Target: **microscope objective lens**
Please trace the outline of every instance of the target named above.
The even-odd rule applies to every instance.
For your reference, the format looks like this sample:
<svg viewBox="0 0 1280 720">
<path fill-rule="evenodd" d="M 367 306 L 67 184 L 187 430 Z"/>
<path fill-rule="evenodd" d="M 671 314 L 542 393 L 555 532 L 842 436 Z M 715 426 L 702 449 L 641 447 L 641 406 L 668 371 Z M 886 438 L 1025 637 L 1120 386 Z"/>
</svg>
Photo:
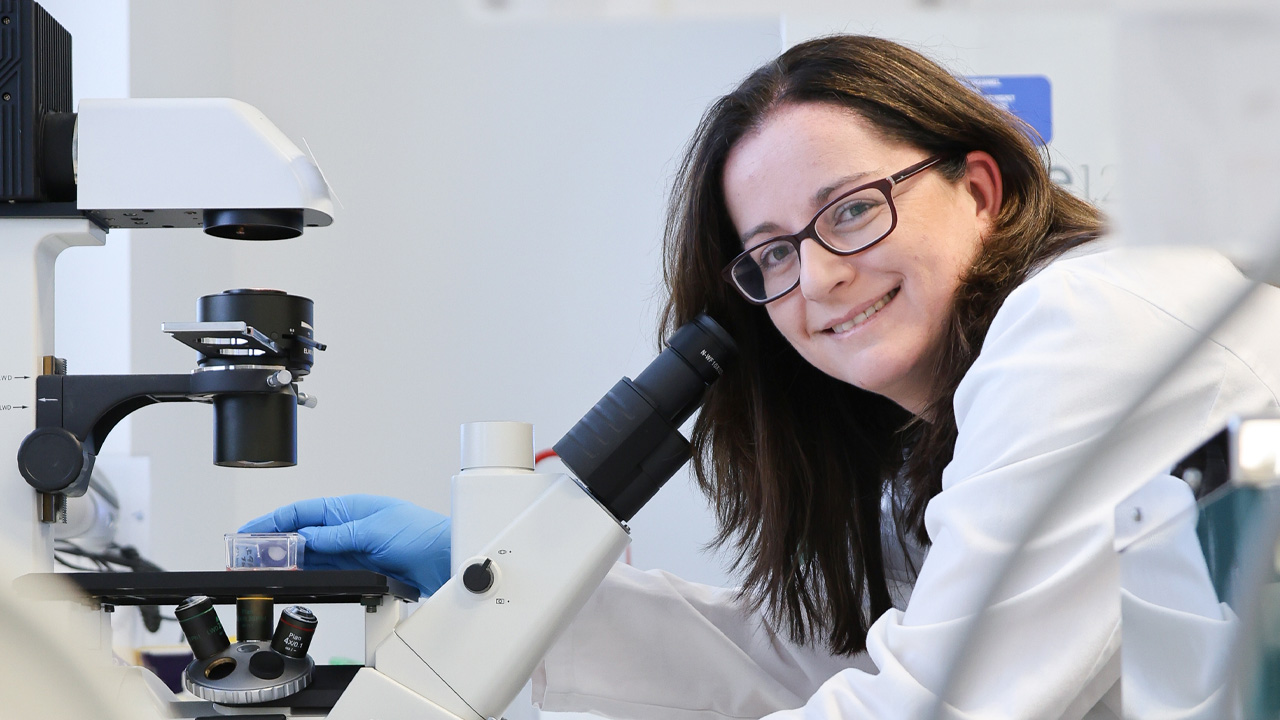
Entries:
<svg viewBox="0 0 1280 720">
<path fill-rule="evenodd" d="M 243 597 L 237 599 L 237 642 L 256 641 L 270 641 L 272 637 L 272 626 L 274 618 L 273 598 L 265 597 Z"/>
<path fill-rule="evenodd" d="M 213 656 L 229 648 L 230 642 L 215 611 L 212 599 L 206 596 L 193 596 L 188 598 L 175 610 L 175 615 L 196 658 L 200 660 Z"/>
<path fill-rule="evenodd" d="M 300 606 L 291 606 L 282 612 L 271 643 L 272 649 L 284 656 L 301 659 L 306 657 L 317 623 L 315 615 L 307 608 Z"/>
</svg>

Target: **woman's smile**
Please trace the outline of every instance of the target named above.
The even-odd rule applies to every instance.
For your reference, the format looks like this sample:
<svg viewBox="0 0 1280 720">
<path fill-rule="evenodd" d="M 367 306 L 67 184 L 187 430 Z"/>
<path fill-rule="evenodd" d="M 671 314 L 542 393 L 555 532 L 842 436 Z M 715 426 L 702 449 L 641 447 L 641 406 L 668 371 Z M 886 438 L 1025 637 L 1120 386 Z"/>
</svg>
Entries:
<svg viewBox="0 0 1280 720">
<path fill-rule="evenodd" d="M 900 287 L 895 287 L 868 307 L 854 314 L 850 319 L 838 322 L 822 330 L 822 332 L 831 334 L 840 337 L 845 337 L 864 327 L 868 321 L 879 314 L 898 294 Z"/>
</svg>

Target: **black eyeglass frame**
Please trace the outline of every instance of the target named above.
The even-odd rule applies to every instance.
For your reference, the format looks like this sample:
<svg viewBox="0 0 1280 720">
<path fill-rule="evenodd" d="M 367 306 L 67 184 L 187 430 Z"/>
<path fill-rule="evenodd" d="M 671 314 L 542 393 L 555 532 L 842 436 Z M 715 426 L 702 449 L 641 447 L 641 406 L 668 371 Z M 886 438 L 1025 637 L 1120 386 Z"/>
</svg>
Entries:
<svg viewBox="0 0 1280 720">
<path fill-rule="evenodd" d="M 786 296 L 799 285 L 800 277 L 786 290 L 764 300 L 758 300 L 750 296 L 738 282 L 732 271 L 736 265 L 749 257 L 750 253 L 763 246 L 782 241 L 790 243 L 795 249 L 798 261 L 802 240 L 812 239 L 827 251 L 838 256 L 850 256 L 870 249 L 888 237 L 896 227 L 898 217 L 892 195 L 893 188 L 913 176 L 930 168 L 947 158 L 945 154 L 936 154 L 887 177 L 858 186 L 834 198 L 817 211 L 808 225 L 797 233 L 772 237 L 745 250 L 730 261 L 722 270 L 722 277 L 740 293 L 748 302 L 758 305 L 764 305 Z M 837 249 L 826 242 L 816 232 L 817 220 L 830 208 L 850 196 L 871 189 L 879 190 L 885 196 L 890 212 L 890 224 L 888 229 L 876 239 L 860 247 L 849 250 Z"/>
</svg>

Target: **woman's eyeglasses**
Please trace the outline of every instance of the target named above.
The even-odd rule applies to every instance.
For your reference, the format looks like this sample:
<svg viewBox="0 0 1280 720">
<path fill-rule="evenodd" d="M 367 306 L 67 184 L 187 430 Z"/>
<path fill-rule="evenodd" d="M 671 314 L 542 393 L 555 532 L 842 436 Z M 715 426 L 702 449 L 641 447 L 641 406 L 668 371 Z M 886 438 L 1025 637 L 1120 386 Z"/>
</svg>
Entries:
<svg viewBox="0 0 1280 720">
<path fill-rule="evenodd" d="M 807 226 L 796 234 L 773 237 L 746 250 L 735 258 L 723 269 L 722 274 L 749 302 L 764 304 L 782 297 L 797 287 L 800 281 L 800 245 L 803 240 L 812 239 L 834 255 L 847 256 L 867 250 L 888 236 L 896 227 L 897 215 L 891 192 L 896 185 L 940 162 L 945 156 L 935 155 L 883 179 L 859 186 L 835 198 L 822 207 Z"/>
</svg>

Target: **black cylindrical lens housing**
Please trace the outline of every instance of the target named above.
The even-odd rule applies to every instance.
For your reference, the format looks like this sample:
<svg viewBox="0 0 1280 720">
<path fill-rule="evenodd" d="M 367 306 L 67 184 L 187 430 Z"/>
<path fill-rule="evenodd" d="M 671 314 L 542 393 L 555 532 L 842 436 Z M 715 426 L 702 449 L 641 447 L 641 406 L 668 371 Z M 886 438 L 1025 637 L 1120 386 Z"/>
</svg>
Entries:
<svg viewBox="0 0 1280 720">
<path fill-rule="evenodd" d="M 271 641 L 271 648 L 281 655 L 301 659 L 306 657 L 318 621 L 315 616 L 308 608 L 301 606 L 292 606 L 285 609 L 282 613 Z"/>
<path fill-rule="evenodd" d="M 228 467 L 284 467 L 297 465 L 297 398 L 290 390 L 271 393 L 236 394 L 219 395 L 214 398 L 215 465 Z"/>
<path fill-rule="evenodd" d="M 204 229 L 207 234 L 218 237 L 236 240 L 277 240 L 294 238 L 301 235 L 304 227 L 304 212 L 300 209 L 287 208 L 243 209 L 206 209 L 203 215 Z"/>
<path fill-rule="evenodd" d="M 237 599 L 236 612 L 237 642 L 254 641 L 269 642 L 273 636 L 274 606 L 272 598 L 266 597 L 243 597 Z"/>
<path fill-rule="evenodd" d="M 678 329 L 668 341 L 668 347 L 633 381 L 624 377 L 554 447 L 555 452 L 592 493 L 619 521 L 628 521 L 690 457 L 690 446 L 677 430 L 700 405 L 710 384 L 718 378 L 737 352 L 732 338 L 710 316 L 702 315 Z"/>
<path fill-rule="evenodd" d="M 202 357 L 199 364 L 203 366 L 259 364 L 257 365 L 284 365 L 298 378 L 309 373 L 314 360 L 313 301 L 305 297 L 290 295 L 280 290 L 262 289 L 233 289 L 214 295 L 202 296 L 197 302 L 197 320 L 201 322 L 244 322 L 273 341 L 279 347 L 280 353 L 251 356 L 222 355 Z"/>
<path fill-rule="evenodd" d="M 175 615 L 197 660 L 202 660 L 217 654 L 229 648 L 230 642 L 215 611 L 212 599 L 206 596 L 193 596 L 186 599 L 175 611 Z"/>
<path fill-rule="evenodd" d="M 314 360 L 314 350 L 323 346 L 314 342 L 313 303 L 310 299 L 271 289 L 232 289 L 219 294 L 200 297 L 197 306 L 197 320 L 201 322 L 242 322 L 276 344 L 275 352 L 249 347 L 224 349 L 220 354 L 201 355 L 199 363 L 205 372 L 231 367 L 284 367 L 297 379 L 309 373 Z M 262 392 L 220 394 L 214 397 L 215 464 L 228 467 L 285 467 L 297 464 L 297 396 L 289 384 L 273 392 L 264 387 Z"/>
<path fill-rule="evenodd" d="M 692 321 L 678 328 L 668 341 L 668 346 L 633 382 L 663 419 L 675 428 L 681 426 L 700 404 L 708 387 L 723 374 L 723 364 L 736 355 L 736 345 L 724 329 L 708 316 L 700 315 Z"/>
</svg>

